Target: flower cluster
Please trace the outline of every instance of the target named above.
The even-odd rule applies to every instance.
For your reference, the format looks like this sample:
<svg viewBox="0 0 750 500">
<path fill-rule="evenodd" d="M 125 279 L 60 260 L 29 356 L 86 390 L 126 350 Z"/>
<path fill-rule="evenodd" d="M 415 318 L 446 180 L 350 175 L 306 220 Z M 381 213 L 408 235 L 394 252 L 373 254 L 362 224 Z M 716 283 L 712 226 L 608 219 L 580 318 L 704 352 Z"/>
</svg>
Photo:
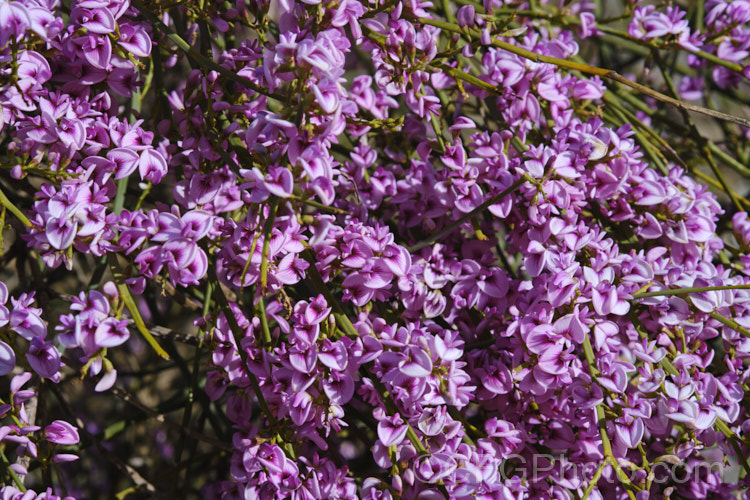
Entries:
<svg viewBox="0 0 750 500">
<path fill-rule="evenodd" d="M 33 370 L 42 377 L 56 381 L 60 380 L 61 354 L 53 343 L 47 340 L 47 324 L 41 317 L 42 309 L 34 307 L 34 292 L 29 294 L 23 293 L 17 298 L 10 298 L 11 306 L 10 312 L 5 305 L 8 299 L 8 291 L 6 285 L 0 281 L 0 325 L 7 328 L 11 343 L 15 344 L 22 339 L 27 342 L 26 359 Z M 14 348 L 4 341 L 0 341 L 0 350 L 2 350 L 0 369 L 1 375 L 7 375 L 12 372 L 16 365 L 16 357 Z"/>
<path fill-rule="evenodd" d="M 116 291 L 108 290 L 105 284 L 105 291 L 109 292 L 109 297 L 95 290 L 90 291 L 87 296 L 84 292 L 80 292 L 79 296 L 71 298 L 70 309 L 77 313 L 60 316 L 59 323 L 56 327 L 59 342 L 69 351 L 75 348 L 80 348 L 84 354 L 79 361 L 86 364 L 84 372 L 94 376 L 102 372 L 102 368 L 107 367 L 102 378 L 95 388 L 97 392 L 109 389 L 115 382 L 117 372 L 105 356 L 107 349 L 119 346 L 126 342 L 130 336 L 126 320 L 113 318 L 110 314 L 110 297 L 117 298 Z"/>
<path fill-rule="evenodd" d="M 35 391 L 24 387 L 32 378 L 32 373 L 24 372 L 13 377 L 10 382 L 9 393 L 9 403 L 0 405 L 0 416 L 9 418 L 14 422 L 0 427 L 0 435 L 6 446 L 12 443 L 16 445 L 16 453 L 21 457 L 28 456 L 41 461 L 50 461 L 54 463 L 64 463 L 78 460 L 78 456 L 71 453 L 65 453 L 66 449 L 60 447 L 75 445 L 79 443 L 79 434 L 75 427 L 66 421 L 60 420 L 53 421 L 43 428 L 30 421 L 26 407 L 29 400 L 36 397 Z M 17 463 L 10 466 L 10 470 L 15 474 L 27 475 L 28 471 L 24 465 Z M 3 487 L 4 498 L 9 494 L 8 498 L 17 498 L 10 493 L 16 489 L 11 487 Z M 52 496 L 52 491 L 48 489 L 46 498 L 59 498 Z"/>
<path fill-rule="evenodd" d="M 750 2 L 710 0 L 690 9 L 629 1 L 605 15 L 591 2 L 462 1 L 460 5 L 416 1 L 146 2 L 135 0 L 0 0 L 0 222 L 5 230 L 0 248 L 0 375 L 9 376 L 8 392 L 0 392 L 1 499 L 125 496 L 130 491 L 190 493 L 207 498 L 375 499 L 738 498 L 750 488 L 750 366 L 750 222 L 744 180 L 750 176 L 747 120 L 730 113 L 749 102 Z M 144 431 L 158 437 L 159 451 L 126 462 L 117 454 L 137 452 Z M 710 137 L 688 111 L 722 121 Z M 92 444 L 114 467 L 107 469 L 88 450 Z M 123 491 L 113 469 L 135 484 Z M 640 71 L 643 56 L 659 70 Z M 99 407 L 109 395 L 120 403 Z M 634 57 L 620 57 L 620 42 Z"/>
</svg>

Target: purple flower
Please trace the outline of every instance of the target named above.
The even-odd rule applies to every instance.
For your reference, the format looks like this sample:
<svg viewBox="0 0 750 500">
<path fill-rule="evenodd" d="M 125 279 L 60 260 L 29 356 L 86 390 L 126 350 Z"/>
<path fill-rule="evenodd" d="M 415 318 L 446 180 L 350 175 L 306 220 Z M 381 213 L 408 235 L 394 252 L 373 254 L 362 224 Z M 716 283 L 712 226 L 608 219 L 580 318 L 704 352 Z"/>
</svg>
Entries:
<svg viewBox="0 0 750 500">
<path fill-rule="evenodd" d="M 95 343 L 99 346 L 109 348 L 118 346 L 126 342 L 129 337 L 129 333 L 126 320 L 117 320 L 111 317 L 107 317 L 96 328 L 94 335 Z"/>
<path fill-rule="evenodd" d="M 427 377 L 432 371 L 433 365 L 429 355 L 421 348 L 416 346 L 410 346 L 405 350 L 407 351 L 400 356 L 401 359 L 398 364 L 398 367 L 401 373 L 410 377 Z"/>
<path fill-rule="evenodd" d="M 362 500 L 393 500 L 393 497 L 389 490 L 388 486 L 380 480 L 375 478 L 369 477 L 364 480 L 362 485 L 361 496 Z"/>
<path fill-rule="evenodd" d="M 141 178 L 154 184 L 158 184 L 166 174 L 168 170 L 166 161 L 162 155 L 157 151 L 153 149 L 147 149 L 141 152 L 138 167 Z"/>
<path fill-rule="evenodd" d="M 54 420 L 52 423 L 45 427 L 45 432 L 46 438 L 49 442 L 61 445 L 73 445 L 79 443 L 79 436 L 77 430 L 70 423 L 60 420 Z"/>
<path fill-rule="evenodd" d="M 379 422 L 377 428 L 377 432 L 379 440 L 385 447 L 395 446 L 401 443 L 406 436 L 407 431 L 407 427 L 400 415 L 397 414 L 390 417 L 386 417 Z"/>
<path fill-rule="evenodd" d="M 98 382 L 94 388 L 95 392 L 103 392 L 109 390 L 113 386 L 116 381 L 117 377 L 117 370 L 113 368 L 114 369 L 107 370 Z"/>
<path fill-rule="evenodd" d="M 251 170 L 244 170 L 240 172 L 250 181 L 247 185 L 254 188 L 250 199 L 254 202 L 264 201 L 270 194 L 283 198 L 288 198 L 292 192 L 294 181 L 292 174 L 289 170 L 283 167 L 269 167 L 269 174 L 263 175 L 259 169 L 256 167 Z"/>
<path fill-rule="evenodd" d="M 444 406 L 440 406 L 435 408 L 428 408 L 419 416 L 418 427 L 423 434 L 427 436 L 435 436 L 441 433 L 448 421 L 447 412 L 447 408 Z"/>
<path fill-rule="evenodd" d="M 698 49 L 691 40 L 688 21 L 684 19 L 686 13 L 678 8 L 670 6 L 667 10 L 666 14 L 655 10 L 653 5 L 635 7 L 633 18 L 628 28 L 628 34 L 634 38 L 643 39 L 647 39 L 662 38 L 670 35 L 676 38 L 680 46 L 691 51 L 697 51 Z"/>
<path fill-rule="evenodd" d="M 498 419 L 493 417 L 487 420 L 484 426 L 488 436 L 500 447 L 501 456 L 506 456 L 513 452 L 523 441 L 521 432 L 515 428 L 512 424 L 504 420 Z"/>
<path fill-rule="evenodd" d="M 611 268 L 607 268 L 598 273 L 589 267 L 585 267 L 583 270 L 584 275 L 592 287 L 592 304 L 597 314 L 604 315 L 610 314 L 621 315 L 626 315 L 630 308 L 627 295 L 611 284 L 615 275 Z"/>
<path fill-rule="evenodd" d="M 73 8 L 70 15 L 72 22 L 81 26 L 90 32 L 98 34 L 108 34 L 114 32 L 116 27 L 116 22 L 111 12 L 106 8 L 80 8 L 80 1 L 78 6 Z"/>
<path fill-rule="evenodd" d="M 325 299 L 321 294 L 311 300 L 309 304 L 305 305 L 301 302 L 297 303 L 304 308 L 304 312 L 300 311 L 303 316 L 305 324 L 310 325 L 317 325 L 326 319 L 330 313 L 332 308 L 329 307 Z"/>
<path fill-rule="evenodd" d="M 47 334 L 47 325 L 41 317 L 41 309 L 30 307 L 34 299 L 34 292 L 30 294 L 21 294 L 17 299 L 11 298 L 12 309 L 9 316 L 10 328 L 27 340 L 31 341 L 35 338 L 44 339 Z"/>
<path fill-rule="evenodd" d="M 332 404 L 339 405 L 344 405 L 351 401 L 355 391 L 355 380 L 351 373 L 333 371 L 322 383 L 324 392 Z"/>
<path fill-rule="evenodd" d="M 76 461 L 80 458 L 76 455 L 67 453 L 56 453 L 53 457 L 53 463 L 64 463 L 69 462 Z"/>
<path fill-rule="evenodd" d="M 0 376 L 4 376 L 9 374 L 15 367 L 15 354 L 13 349 L 7 343 L 0 341 Z"/>
<path fill-rule="evenodd" d="M 152 42 L 149 36 L 142 27 L 129 24 L 119 24 L 120 38 L 118 44 L 136 57 L 149 57 L 152 46 Z"/>
<path fill-rule="evenodd" d="M 57 381 L 60 376 L 59 371 L 61 364 L 61 356 L 59 352 L 51 342 L 42 340 L 40 337 L 34 337 L 31 341 L 27 355 L 27 359 L 32 369 L 42 377 Z"/>
<path fill-rule="evenodd" d="M 13 1 L 11 2 L 3 2 L 0 6 L 0 24 L 3 28 L 0 31 L 0 47 L 5 47 L 9 40 L 21 37 L 31 24 L 31 19 L 27 9 L 22 3 Z"/>
<path fill-rule="evenodd" d="M 455 459 L 451 454 L 445 453 L 436 453 L 422 458 L 419 462 L 416 471 L 421 480 L 427 483 L 436 483 L 450 475 L 457 469 L 458 465 Z"/>
<path fill-rule="evenodd" d="M 460 7 L 456 15 L 458 22 L 459 26 L 463 28 L 470 28 L 474 26 L 475 22 L 475 15 L 476 15 L 474 6 L 470 5 L 466 5 L 461 7 Z"/>
<path fill-rule="evenodd" d="M 10 387 L 11 402 L 15 406 L 19 406 L 25 401 L 34 396 L 35 392 L 31 390 L 23 390 L 22 387 L 34 376 L 28 372 L 23 372 L 11 378 Z"/>
<path fill-rule="evenodd" d="M 110 66 L 112 57 L 112 45 L 110 39 L 106 36 L 93 35 L 85 35 L 72 40 L 72 44 L 77 47 L 87 62 L 96 69 L 106 70 Z"/>
<path fill-rule="evenodd" d="M 636 448 L 643 438 L 645 429 L 642 419 L 635 417 L 619 417 L 615 424 L 615 432 L 617 439 L 623 443 L 628 448 Z"/>
<path fill-rule="evenodd" d="M 0 282 L 0 328 L 8 324 L 10 320 L 10 314 L 5 304 L 9 298 L 8 291 L 6 285 L 2 282 Z"/>
<path fill-rule="evenodd" d="M 126 148 L 114 148 L 106 154 L 107 158 L 115 164 L 114 175 L 114 179 L 117 180 L 125 178 L 132 174 L 139 166 L 140 157 L 134 150 Z"/>
</svg>

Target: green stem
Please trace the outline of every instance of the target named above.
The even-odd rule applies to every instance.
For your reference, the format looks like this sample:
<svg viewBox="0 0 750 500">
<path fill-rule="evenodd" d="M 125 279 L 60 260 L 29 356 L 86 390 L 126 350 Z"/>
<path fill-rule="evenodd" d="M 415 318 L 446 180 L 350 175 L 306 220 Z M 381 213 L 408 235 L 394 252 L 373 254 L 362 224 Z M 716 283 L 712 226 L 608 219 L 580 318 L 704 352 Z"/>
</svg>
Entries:
<svg viewBox="0 0 750 500">
<path fill-rule="evenodd" d="M 131 315 L 138 331 L 139 331 L 146 341 L 155 351 L 161 357 L 168 360 L 169 356 L 152 335 L 147 328 L 143 319 L 124 279 L 123 272 L 118 263 L 116 254 L 110 253 L 108 256 L 109 265 L 115 281 L 120 296 Z"/>
<path fill-rule="evenodd" d="M 614 456 L 610 440 L 606 428 L 606 418 L 603 403 L 599 403 L 596 407 L 597 422 L 601 439 L 605 463 L 608 462 L 613 466 L 618 477 L 631 499 L 635 500 L 635 496 L 631 489 L 637 489 L 630 481 L 625 473 L 622 469 Z M 587 333 L 583 343 L 584 352 L 592 379 L 595 380 L 596 376 L 599 372 L 596 366 L 595 355 Z M 593 489 L 591 485 L 588 486 Z"/>
<path fill-rule="evenodd" d="M 268 421 L 277 440 L 283 442 L 283 448 L 288 456 L 294 459 L 296 458 L 296 454 L 291 443 L 285 443 L 280 432 L 280 424 L 274 413 L 270 409 L 261 389 L 257 379 L 253 373 L 248 369 L 249 359 L 246 349 L 242 348 L 242 332 L 236 318 L 229 307 L 229 303 L 220 286 L 215 289 L 215 297 L 218 304 L 225 313 L 225 317 L 228 322 L 233 335 L 238 353 L 242 362 L 242 368 L 250 381 L 250 384 L 255 394 L 262 411 Z M 209 279 L 216 280 L 215 270 L 211 267 Z"/>
<path fill-rule="evenodd" d="M 695 24 L 696 30 L 700 33 L 702 33 L 704 29 L 705 4 L 705 0 L 696 0 L 696 7 Z"/>
<path fill-rule="evenodd" d="M 266 311 L 264 299 L 262 295 L 259 298 L 258 304 L 260 315 L 259 313 L 259 317 L 261 324 L 262 338 L 264 346 L 267 350 L 271 350 L 272 346 L 272 340 L 268 321 Z"/>
<path fill-rule="evenodd" d="M 724 177 L 715 162 L 705 139 L 697 128 L 689 114 L 685 110 L 681 110 L 684 119 L 690 130 L 695 143 L 699 146 L 714 175 L 739 212 L 743 210 L 742 205 L 735 194 L 730 188 Z M 662 61 L 660 54 L 656 49 L 652 49 L 652 53 L 653 57 L 660 69 L 670 94 L 674 97 L 678 97 L 678 93 L 670 75 Z"/>
<path fill-rule="evenodd" d="M 263 232 L 264 237 L 261 260 L 260 273 L 259 306 L 260 313 L 259 317 L 262 329 L 262 339 L 266 349 L 272 349 L 272 342 L 263 295 L 266 291 L 268 272 L 268 256 L 272 229 L 279 202 L 279 198 L 273 196 L 269 211 L 269 216 L 264 225 Z"/>
<path fill-rule="evenodd" d="M 0 459 L 3 463 L 7 472 L 10 476 L 15 484 L 18 490 L 24 493 L 27 491 L 23 483 L 17 473 L 11 468 L 11 464 L 4 452 L 4 451 L 0 446 Z"/>
<path fill-rule="evenodd" d="M 291 194 L 290 199 L 296 202 L 307 205 L 317 208 L 321 210 L 330 212 L 334 214 L 347 215 L 351 213 L 346 210 L 332 206 L 328 206 L 314 200 L 301 198 Z"/>
<path fill-rule="evenodd" d="M 750 330 L 743 327 L 733 319 L 724 316 L 715 311 L 708 313 L 708 316 L 718 321 L 728 327 L 736 331 L 746 337 L 750 338 Z"/>
<path fill-rule="evenodd" d="M 500 95 L 501 93 L 498 88 L 480 79 L 475 76 L 452 67 L 442 64 L 437 64 L 436 67 L 440 69 L 455 79 L 461 80 L 485 91 Z"/>
<path fill-rule="evenodd" d="M 440 118 L 436 115 L 430 112 L 430 117 L 432 126 L 435 133 L 438 144 L 440 149 L 440 153 L 444 154 L 446 150 L 445 140 L 442 133 L 442 129 L 439 122 Z"/>
<path fill-rule="evenodd" d="M 731 446 L 735 452 L 737 460 L 740 462 L 748 477 L 750 477 L 750 457 L 743 453 L 736 441 L 734 434 L 728 427 L 730 433 L 732 433 L 732 437 L 727 436 Z M 723 424 L 725 422 L 719 421 Z"/>
<path fill-rule="evenodd" d="M 270 244 L 271 234 L 279 202 L 278 198 L 274 196 L 271 202 L 268 219 L 264 222 L 263 233 L 264 237 L 261 260 L 260 273 L 260 290 L 261 298 L 267 286 L 268 268 L 268 256 Z"/>
<path fill-rule="evenodd" d="M 119 215 L 122 211 L 124 207 L 124 202 L 128 184 L 128 177 L 120 179 L 116 182 L 116 186 L 117 186 L 115 195 L 114 202 L 113 210 L 115 214 Z"/>
<path fill-rule="evenodd" d="M 633 294 L 633 299 L 639 299 L 649 297 L 663 296 L 680 295 L 713 291 L 743 289 L 750 289 L 750 285 L 727 285 L 725 286 L 691 287 L 689 288 L 671 289 L 641 292 Z"/>
<path fill-rule="evenodd" d="M 587 487 L 584 491 L 582 498 L 582 500 L 587 500 L 589 496 L 593 490 L 596 486 L 600 478 L 607 463 L 607 461 L 603 460 L 592 477 Z"/>
<path fill-rule="evenodd" d="M 598 22 L 596 28 L 606 34 L 648 49 L 680 50 L 683 48 L 678 45 L 666 45 L 655 40 L 645 40 L 631 37 L 627 32 L 610 27 Z M 521 17 L 544 19 L 560 25 L 564 27 L 574 26 L 578 26 L 582 23 L 578 17 L 565 15 L 540 12 L 533 10 L 520 10 L 511 12 Z M 689 52 L 714 64 L 721 66 L 738 73 L 742 73 L 744 67 L 737 63 L 722 59 L 714 54 L 709 53 L 702 50 L 698 50 Z M 495 12 L 503 12 L 501 9 Z"/>
<path fill-rule="evenodd" d="M 707 145 L 710 151 L 718 157 L 722 161 L 744 176 L 750 178 L 750 169 L 738 161 L 733 157 L 722 150 L 714 143 L 710 141 L 707 141 Z"/>
<path fill-rule="evenodd" d="M 452 22 L 456 22 L 456 18 L 452 10 L 452 2 L 449 1 L 451 0 L 441 0 L 441 4 L 444 12 L 443 12 L 448 21 Z"/>
<path fill-rule="evenodd" d="M 152 183 L 148 182 L 145 188 L 142 192 L 138 199 L 134 208 L 135 212 L 136 211 L 140 209 L 142 204 L 147 196 L 149 194 L 152 187 Z"/>
<path fill-rule="evenodd" d="M 308 248 L 300 254 L 310 265 L 307 271 L 308 275 L 317 291 L 322 294 L 331 308 L 336 322 L 342 329 L 346 335 L 352 338 L 359 338 L 360 336 L 339 303 L 330 291 L 323 280 L 315 265 L 315 256 L 312 249 Z"/>
<path fill-rule="evenodd" d="M 21 210 L 12 203 L 3 192 L 4 191 L 0 190 L 0 204 L 13 214 L 27 227 L 30 228 L 32 225 L 28 219 L 21 211 Z"/>
</svg>

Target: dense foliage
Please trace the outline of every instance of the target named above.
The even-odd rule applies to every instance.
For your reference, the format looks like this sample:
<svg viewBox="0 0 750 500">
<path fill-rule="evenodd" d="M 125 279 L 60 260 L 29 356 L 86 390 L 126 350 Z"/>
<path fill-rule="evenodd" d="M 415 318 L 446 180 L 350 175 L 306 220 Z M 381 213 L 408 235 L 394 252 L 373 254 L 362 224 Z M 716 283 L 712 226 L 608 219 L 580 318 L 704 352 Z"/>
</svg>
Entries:
<svg viewBox="0 0 750 500">
<path fill-rule="evenodd" d="M 0 0 L 0 269 L 0 448 L 3 500 L 75 498 L 380 499 L 750 499 L 750 219 L 747 214 L 750 171 L 750 122 L 741 116 L 750 104 L 750 0 L 712 0 L 683 2 L 533 1 L 307 0 L 291 1 Z"/>
</svg>

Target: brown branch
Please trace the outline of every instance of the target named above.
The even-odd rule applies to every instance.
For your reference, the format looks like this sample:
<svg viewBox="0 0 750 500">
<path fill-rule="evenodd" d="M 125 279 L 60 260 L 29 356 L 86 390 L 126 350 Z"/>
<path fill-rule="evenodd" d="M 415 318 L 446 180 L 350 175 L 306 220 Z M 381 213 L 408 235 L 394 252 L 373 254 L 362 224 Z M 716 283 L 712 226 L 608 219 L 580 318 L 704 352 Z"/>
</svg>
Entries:
<svg viewBox="0 0 750 500">
<path fill-rule="evenodd" d="M 199 346 L 201 342 L 201 338 L 198 336 L 176 331 L 168 328 L 156 325 L 147 329 L 155 338 L 160 338 L 193 346 Z M 128 326 L 134 326 L 135 324 L 132 319 L 128 319 Z"/>
<path fill-rule="evenodd" d="M 142 412 L 145 413 L 158 422 L 163 424 L 183 434 L 199 441 L 201 441 L 226 451 L 234 451 L 231 446 L 219 440 L 206 436 L 191 428 L 185 427 L 170 420 L 164 414 L 156 412 L 139 401 L 136 397 L 120 387 L 113 387 L 111 391 L 115 396 Z"/>
<path fill-rule="evenodd" d="M 75 422 L 79 432 L 87 439 L 94 443 L 98 450 L 104 457 L 108 461 L 122 472 L 140 489 L 144 489 L 153 495 L 157 495 L 157 490 L 153 484 L 145 478 L 136 470 L 110 451 L 106 449 L 98 439 L 87 430 L 84 422 L 76 416 L 56 386 L 50 384 L 49 387 L 60 403 L 63 410 L 68 416 L 68 418 Z"/>
</svg>

